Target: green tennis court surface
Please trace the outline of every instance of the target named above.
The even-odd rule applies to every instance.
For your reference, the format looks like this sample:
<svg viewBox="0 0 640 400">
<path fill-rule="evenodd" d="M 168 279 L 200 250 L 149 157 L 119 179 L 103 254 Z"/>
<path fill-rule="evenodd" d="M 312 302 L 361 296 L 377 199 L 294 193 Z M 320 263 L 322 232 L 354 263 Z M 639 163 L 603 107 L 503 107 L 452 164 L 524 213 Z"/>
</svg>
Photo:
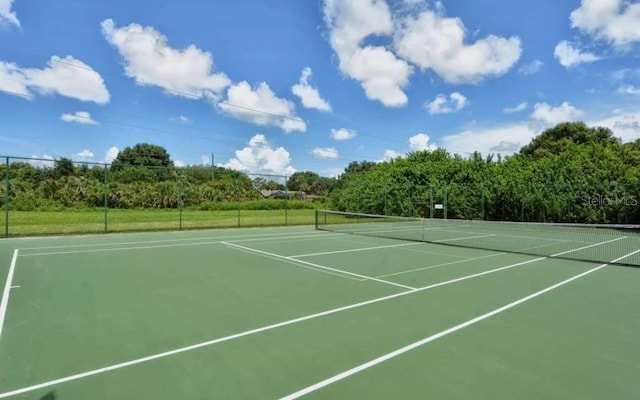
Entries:
<svg viewBox="0 0 640 400">
<path fill-rule="evenodd" d="M 82 399 L 426 399 L 640 399 L 640 317 L 640 269 L 630 267 L 561 259 L 553 255 L 567 251 L 591 259 L 596 246 L 610 259 L 637 260 L 640 248 L 634 236 L 603 237 L 598 240 L 545 237 L 550 240 L 566 240 L 547 255 L 535 256 L 316 230 L 312 227 L 277 228 L 0 240 L 0 272 L 3 294 L 0 310 L 0 398 L 61 400 Z M 448 229 L 443 240 L 483 240 L 474 228 Z M 546 245 L 530 240 L 521 249 Z"/>
</svg>

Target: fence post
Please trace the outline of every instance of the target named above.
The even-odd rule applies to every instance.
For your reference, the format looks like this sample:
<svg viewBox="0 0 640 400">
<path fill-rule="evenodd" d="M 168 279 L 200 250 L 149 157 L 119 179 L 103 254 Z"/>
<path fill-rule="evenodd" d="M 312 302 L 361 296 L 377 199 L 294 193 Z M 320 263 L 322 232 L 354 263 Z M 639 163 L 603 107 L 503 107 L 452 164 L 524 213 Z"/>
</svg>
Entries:
<svg viewBox="0 0 640 400">
<path fill-rule="evenodd" d="M 178 198 L 179 204 L 179 230 L 182 231 L 183 227 L 183 179 L 182 172 L 179 176 L 179 200 Z"/>
<path fill-rule="evenodd" d="M 104 233 L 108 233 L 108 170 L 107 165 L 109 164 L 104 164 Z"/>
<path fill-rule="evenodd" d="M 238 173 L 236 176 L 236 190 L 237 210 L 237 227 L 240 228 L 241 224 L 241 203 L 240 182 L 240 176 Z"/>
<path fill-rule="evenodd" d="M 9 197 L 9 192 L 10 188 L 9 181 L 10 176 L 9 167 L 9 157 L 6 157 L 5 176 L 5 237 L 8 238 L 9 236 Z"/>
<path fill-rule="evenodd" d="M 289 225 L 288 224 L 288 202 L 289 198 L 288 183 L 288 178 L 285 174 L 285 226 Z"/>
<path fill-rule="evenodd" d="M 482 184 L 481 189 L 482 198 L 481 202 L 482 216 L 482 220 L 487 220 L 486 216 L 485 203 L 485 188 Z"/>
</svg>

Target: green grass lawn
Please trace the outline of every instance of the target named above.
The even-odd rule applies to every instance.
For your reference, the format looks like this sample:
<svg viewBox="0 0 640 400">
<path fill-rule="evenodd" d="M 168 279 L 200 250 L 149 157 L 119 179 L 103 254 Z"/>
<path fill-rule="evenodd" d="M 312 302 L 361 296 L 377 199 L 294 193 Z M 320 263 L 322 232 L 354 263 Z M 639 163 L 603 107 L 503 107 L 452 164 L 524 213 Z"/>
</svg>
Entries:
<svg viewBox="0 0 640 400">
<path fill-rule="evenodd" d="M 290 210 L 253 210 L 211 211 L 187 210 L 181 211 L 174 209 L 139 209 L 133 210 L 111 209 L 106 213 L 106 226 L 104 209 L 91 209 L 89 210 L 40 211 L 9 211 L 8 230 L 6 215 L 2 213 L 0 221 L 3 236 L 8 232 L 9 237 L 23 236 L 99 233 L 111 232 L 148 231 L 217 228 L 266 226 L 309 225 L 314 223 L 314 209 Z"/>
</svg>

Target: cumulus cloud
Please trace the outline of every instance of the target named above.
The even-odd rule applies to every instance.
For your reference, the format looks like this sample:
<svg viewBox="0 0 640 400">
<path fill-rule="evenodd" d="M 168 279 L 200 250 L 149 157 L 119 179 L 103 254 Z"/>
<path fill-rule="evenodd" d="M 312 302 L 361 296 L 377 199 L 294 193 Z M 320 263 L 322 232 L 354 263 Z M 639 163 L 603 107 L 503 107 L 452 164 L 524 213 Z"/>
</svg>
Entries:
<svg viewBox="0 0 640 400">
<path fill-rule="evenodd" d="M 462 21 L 458 18 L 446 18 L 441 12 L 425 11 L 416 16 L 408 16 L 401 22 L 401 29 L 397 32 L 394 43 L 399 55 L 418 66 L 423 70 L 431 69 L 447 82 L 456 84 L 463 83 L 478 83 L 489 77 L 501 76 L 510 70 L 520 57 L 522 52 L 521 42 L 518 37 L 505 38 L 492 35 L 469 44 L 465 43 L 466 30 Z"/>
<path fill-rule="evenodd" d="M 105 160 L 103 160 L 107 163 L 110 163 L 114 161 L 117 157 L 119 153 L 119 149 L 115 146 L 113 146 L 106 151 L 105 156 Z"/>
<path fill-rule="evenodd" d="M 518 123 L 509 125 L 489 127 L 488 128 L 480 127 L 465 130 L 461 132 L 443 137 L 441 140 L 442 147 L 453 153 L 469 154 L 478 151 L 484 155 L 495 154 L 509 155 L 515 153 L 524 145 L 528 144 L 531 140 L 539 131 L 533 129 L 525 123 Z"/>
<path fill-rule="evenodd" d="M 425 103 L 425 107 L 428 111 L 430 115 L 443 114 L 456 112 L 461 110 L 468 105 L 468 99 L 463 95 L 457 92 L 455 92 L 450 94 L 448 98 L 443 94 L 438 95 L 433 101 Z"/>
<path fill-rule="evenodd" d="M 582 0 L 580 6 L 571 13 L 570 18 L 572 26 L 597 39 L 603 40 L 612 45 L 618 50 L 622 51 L 626 51 L 630 50 L 632 44 L 640 42 L 640 3 L 620 0 Z"/>
<path fill-rule="evenodd" d="M 125 27 L 117 28 L 113 20 L 107 18 L 101 24 L 103 34 L 106 40 L 116 48 L 122 57 L 126 75 L 134 79 L 138 85 L 148 85 L 160 87 L 168 94 L 192 98 L 201 98 L 218 99 L 225 88 L 229 86 L 231 82 L 225 74 L 220 72 L 215 73 L 213 59 L 211 53 L 200 50 L 195 45 L 191 45 L 184 49 L 176 49 L 169 46 L 167 38 L 152 27 L 143 27 L 138 24 L 131 24 Z"/>
<path fill-rule="evenodd" d="M 27 85 L 27 80 L 22 68 L 20 68 L 17 64 L 4 62 L 0 61 L 0 90 L 6 93 L 31 99 L 33 95 L 30 91 Z"/>
<path fill-rule="evenodd" d="M 81 124 L 94 125 L 99 125 L 99 123 L 92 118 L 89 112 L 82 111 L 78 111 L 74 113 L 62 113 L 60 120 L 67 122 L 73 122 Z"/>
<path fill-rule="evenodd" d="M 409 83 L 409 78 L 414 70 L 410 65 L 383 46 L 363 45 L 364 40 L 371 36 L 392 36 L 394 27 L 390 8 L 384 0 L 326 0 L 324 8 L 324 18 L 329 31 L 329 38 L 331 46 L 338 57 L 340 71 L 349 77 L 354 79 L 360 83 L 368 99 L 379 101 L 386 107 L 400 107 L 407 104 L 408 99 L 403 90 Z"/>
<path fill-rule="evenodd" d="M 279 175 L 290 175 L 297 171 L 291 165 L 290 153 L 282 147 L 274 149 L 269 143 L 263 134 L 256 134 L 250 141 L 248 145 L 242 149 L 235 152 L 236 157 L 231 159 L 228 163 L 222 165 L 223 167 L 248 173 L 257 173 Z"/>
<path fill-rule="evenodd" d="M 318 89 L 309 84 L 309 79 L 311 78 L 312 72 L 311 67 L 305 67 L 303 71 L 298 83 L 292 87 L 292 93 L 299 97 L 302 103 L 305 108 L 316 109 L 323 111 L 331 111 L 331 107 L 329 103 L 320 96 Z"/>
<path fill-rule="evenodd" d="M 585 114 L 583 111 L 571 105 L 567 102 L 563 102 L 560 106 L 554 107 L 546 103 L 536 103 L 534 107 L 534 111 L 531 116 L 533 119 L 544 122 L 548 124 L 556 124 L 566 122 L 575 121 Z"/>
<path fill-rule="evenodd" d="M 8 93 L 29 98 L 34 97 L 34 91 L 42 95 L 51 95 L 55 94 L 87 102 L 94 102 L 100 104 L 109 103 L 110 95 L 101 76 L 89 66 L 83 62 L 71 56 L 64 57 L 52 56 L 49 61 L 46 68 L 41 69 L 20 67 L 14 63 L 0 62 L 0 89 Z"/>
<path fill-rule="evenodd" d="M 589 126 L 598 126 L 607 127 L 611 129 L 616 137 L 620 137 L 623 142 L 631 142 L 640 139 L 640 109 L 635 109 L 633 110 L 620 110 L 613 112 L 610 116 L 585 122 Z"/>
<path fill-rule="evenodd" d="M 579 64 L 593 62 L 599 60 L 600 58 L 594 54 L 589 52 L 583 52 L 579 49 L 575 48 L 572 44 L 567 41 L 561 41 L 555 48 L 554 55 L 561 65 L 567 68 L 570 68 Z"/>
<path fill-rule="evenodd" d="M 521 112 L 527 109 L 528 107 L 528 103 L 524 102 L 523 102 L 513 107 L 507 107 L 503 109 L 504 114 L 505 113 L 510 114 Z"/>
<path fill-rule="evenodd" d="M 253 89 L 246 81 L 244 81 L 229 87 L 226 100 L 217 105 L 223 112 L 236 118 L 262 126 L 276 126 L 288 133 L 295 131 L 306 131 L 307 127 L 305 121 L 298 117 L 295 113 L 295 106 L 291 101 L 277 97 L 266 82 L 263 82 Z"/>
<path fill-rule="evenodd" d="M 426 2 L 418 6 L 419 1 L 410 0 L 402 5 L 394 4 L 393 13 L 386 0 L 324 0 L 324 18 L 329 31 L 329 41 L 338 58 L 340 71 L 359 82 L 369 99 L 376 100 L 388 107 L 400 107 L 407 104 L 408 99 L 404 90 L 409 84 L 416 65 L 422 70 L 432 70 L 448 83 L 478 83 L 490 77 L 496 77 L 507 73 L 518 60 L 522 52 L 521 43 L 518 37 L 505 38 L 493 35 L 468 43 L 465 39 L 467 32 L 460 18 L 448 18 L 444 16 L 444 6 L 438 1 L 430 7 Z"/>
<path fill-rule="evenodd" d="M 48 167 L 49 168 L 53 167 L 55 164 L 55 157 L 51 155 L 45 154 L 43 154 L 39 156 L 37 155 L 32 155 L 30 159 L 27 162 L 33 166 L 35 167 L 42 168 Z"/>
<path fill-rule="evenodd" d="M 86 149 L 74 154 L 73 156 L 75 161 L 90 161 L 94 158 L 94 153 L 91 151 L 87 149 Z"/>
<path fill-rule="evenodd" d="M 12 10 L 12 6 L 13 0 L 0 0 L 0 28 L 5 24 L 12 24 L 20 28 L 20 23 L 15 12 Z"/>
<path fill-rule="evenodd" d="M 311 151 L 311 153 L 315 158 L 324 159 L 338 159 L 339 155 L 338 149 L 334 148 L 326 147 L 324 148 L 316 148 Z"/>
<path fill-rule="evenodd" d="M 375 162 L 384 162 L 391 161 L 391 160 L 399 158 L 404 157 L 404 154 L 396 151 L 394 150 L 389 149 L 385 150 L 383 155 L 381 159 L 380 159 Z"/>
<path fill-rule="evenodd" d="M 436 149 L 439 147 L 433 143 L 429 143 L 430 137 L 424 133 L 419 133 L 409 138 L 409 146 L 411 151 L 420 151 L 427 150 L 431 151 Z"/>
<path fill-rule="evenodd" d="M 357 134 L 355 131 L 343 128 L 339 129 L 331 129 L 331 137 L 335 140 L 339 141 L 344 140 L 348 140 L 354 138 Z"/>
</svg>

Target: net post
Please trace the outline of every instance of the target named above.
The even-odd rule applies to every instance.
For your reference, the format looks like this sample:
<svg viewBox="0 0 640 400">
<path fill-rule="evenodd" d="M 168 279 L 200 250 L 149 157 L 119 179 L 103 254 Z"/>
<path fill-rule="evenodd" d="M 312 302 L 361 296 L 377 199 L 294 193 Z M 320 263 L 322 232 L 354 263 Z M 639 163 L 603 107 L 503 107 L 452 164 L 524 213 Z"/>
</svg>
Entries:
<svg viewBox="0 0 640 400">
<path fill-rule="evenodd" d="M 319 224 L 319 211 L 317 208 L 315 211 L 315 230 L 318 230 Z"/>
<path fill-rule="evenodd" d="M 430 185 L 430 207 L 429 216 L 432 220 L 434 216 L 434 208 L 433 191 L 433 187 L 434 186 Z"/>
<path fill-rule="evenodd" d="M 443 216 L 443 219 L 447 219 L 448 217 L 448 187 L 445 183 L 444 188 Z"/>
</svg>

